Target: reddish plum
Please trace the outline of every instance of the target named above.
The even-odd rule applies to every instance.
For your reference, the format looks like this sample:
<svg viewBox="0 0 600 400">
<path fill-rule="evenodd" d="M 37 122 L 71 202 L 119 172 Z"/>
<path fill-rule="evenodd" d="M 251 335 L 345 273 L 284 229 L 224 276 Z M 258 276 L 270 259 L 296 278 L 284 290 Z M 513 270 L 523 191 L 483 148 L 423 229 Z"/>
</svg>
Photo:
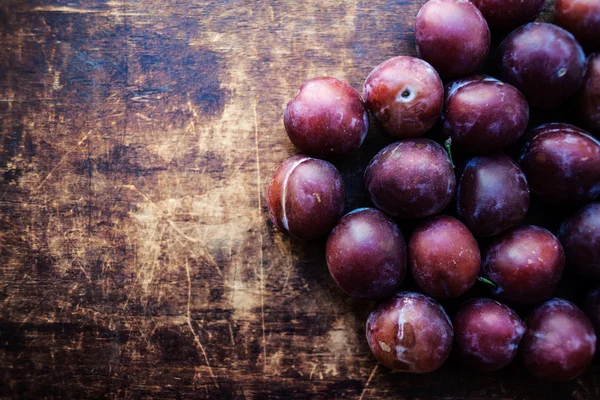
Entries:
<svg viewBox="0 0 600 400">
<path fill-rule="evenodd" d="M 590 365 L 595 351 L 596 343 L 596 336 L 590 322 L 582 311 L 570 302 L 562 299 L 555 298 L 544 303 L 533 311 L 527 319 L 527 330 L 521 342 L 522 359 L 525 366 L 532 375 L 554 381 L 563 382 L 576 378 Z"/>
<path fill-rule="evenodd" d="M 563 246 L 565 252 L 567 267 L 586 277 L 600 279 L 600 203 L 592 203 L 583 207 L 565 220 L 561 225 L 558 236 Z"/>
<path fill-rule="evenodd" d="M 407 139 L 391 144 L 382 150 L 372 159 L 365 172 L 365 186 L 373 203 L 387 214 L 404 218 L 419 218 L 434 215 L 447 206 L 452 199 L 455 191 L 456 182 L 452 164 L 445 150 L 438 144 L 428 139 Z"/>
<path fill-rule="evenodd" d="M 476 237 L 485 237 L 495 235 L 505 231 L 522 221 L 528 210 L 530 197 L 528 184 L 525 176 L 517 164 L 506 155 L 477 156 L 467 162 L 459 181 L 457 192 L 457 214 Z"/>
<path fill-rule="evenodd" d="M 600 194 L 600 142 L 579 128 L 565 124 L 547 124 L 536 128 L 531 134 L 527 135 L 529 139 L 522 151 L 519 163 L 527 178 L 532 193 L 537 195 L 546 202 L 556 204 L 584 204 L 597 198 Z"/>
<path fill-rule="evenodd" d="M 529 118 L 529 107 L 525 98 L 516 88 L 490 77 L 484 76 L 476 76 L 457 80 L 447 85 L 443 117 L 445 134 L 452 138 L 452 145 L 462 151 L 473 153 L 482 153 L 500 149 L 516 142 L 526 129 Z"/>
<path fill-rule="evenodd" d="M 584 127 L 590 130 L 596 137 L 600 137 L 600 53 L 594 53 L 588 58 L 587 71 L 584 81 L 575 97 L 575 108 L 578 112 L 578 116 L 580 121 Z"/>
<path fill-rule="evenodd" d="M 584 310 L 595 330 L 596 336 L 599 337 L 600 335 L 600 287 L 598 287 L 590 291 L 586 297 L 584 305 Z"/>
<path fill-rule="evenodd" d="M 343 217 L 329 235 L 326 248 L 326 255 L 327 265 L 334 280 L 345 292 L 352 296 L 362 298 L 383 298 L 392 294 L 404 278 L 406 270 L 406 245 L 402 234 L 394 222 L 380 211 L 372 208 L 363 208 L 351 212 Z"/>
<path fill-rule="evenodd" d="M 309 240 L 327 234 L 343 215 L 345 196 L 344 186 L 341 174 L 333 165 L 325 161 L 300 155 L 295 155 L 285 160 L 275 172 L 269 185 L 267 194 L 269 214 L 271 220 L 277 229 L 299 238 Z"/>
<path fill-rule="evenodd" d="M 351 153 L 360 147 L 368 131 L 368 116 L 361 97 L 349 84 L 331 77 L 320 77 L 308 80 L 300 88 L 298 93 L 287 105 L 284 112 L 284 125 L 287 133 L 293 144 L 303 152 L 311 156 L 322 158 L 336 158 Z"/>
<path fill-rule="evenodd" d="M 481 11 L 491 29 L 496 29 L 505 32 L 516 28 L 526 23 L 533 21 L 539 14 L 542 10 L 544 5 L 544 0 L 471 0 L 474 5 Z"/>
<path fill-rule="evenodd" d="M 486 371 L 494 371 L 504 368 L 516 357 L 518 346 L 525 332 L 525 325 L 514 311 L 505 305 L 493 300 L 485 298 L 479 298 L 470 300 L 463 304 L 452 320 L 455 334 L 454 346 L 459 356 L 468 364 L 476 368 Z"/>
<path fill-rule="evenodd" d="M 582 45 L 592 50 L 600 50 L 600 1 L 596 0 L 556 0 L 555 6 L 554 23 L 562 27 L 572 33 Z"/>
<path fill-rule="evenodd" d="M 490 33 L 487 23 L 479 10 L 470 2 L 466 0 L 430 0 L 422 6 L 417 15 L 415 25 L 415 31 L 416 47 L 418 56 L 429 62 L 443 78 L 450 78 L 468 74 L 473 72 L 481 66 L 488 54 L 490 46 Z"/>
<path fill-rule="evenodd" d="M 443 100 L 443 89 L 442 82 L 437 72 L 426 62 L 417 58 L 405 56 L 400 56 L 386 60 L 370 72 L 363 86 L 363 93 L 367 107 L 379 121 L 388 135 L 399 138 L 407 138 L 420 136 L 431 128 L 440 116 Z"/>
<path fill-rule="evenodd" d="M 554 122 L 552 123 L 546 123 L 539 126 L 525 133 L 522 137 L 525 146 L 529 146 L 532 141 L 537 135 L 541 133 L 554 132 L 566 131 L 570 133 L 576 133 L 590 134 L 582 129 L 570 124 L 566 123 L 560 123 Z"/>
<path fill-rule="evenodd" d="M 372 310 L 367 320 L 366 329 L 367 340 L 374 357 L 384 366 L 394 370 L 415 373 L 424 373 L 432 371 L 440 367 L 447 358 L 451 350 L 453 338 L 453 330 L 450 320 L 442 307 L 433 299 L 421 294 L 406 292 L 398 292 L 393 297 L 378 305 Z"/>
<path fill-rule="evenodd" d="M 554 25 L 546 23 L 530 23 L 514 30 L 502 43 L 499 48 L 500 64 L 503 80 L 517 87 L 525 96 L 532 107 L 547 108 L 555 108 L 575 93 L 581 84 L 585 73 L 585 55 L 581 47 L 570 33 L 563 29 Z"/>
<path fill-rule="evenodd" d="M 433 218 L 417 226 L 410 239 L 408 248 L 410 268 L 413 277 L 416 283 L 424 293 L 438 299 L 446 299 L 455 298 L 469 290 L 476 281 L 480 270 L 481 259 L 479 250 L 476 240 L 466 226 L 453 217 L 442 215 Z"/>
<path fill-rule="evenodd" d="M 498 287 L 493 291 L 499 298 L 525 304 L 533 304 L 543 300 L 553 294 L 562 276 L 565 259 L 564 253 L 561 245 L 557 238 L 545 229 L 535 226 L 524 226 L 514 229 L 494 240 L 486 252 L 483 260 L 482 269 L 484 277 L 493 282 Z"/>
</svg>

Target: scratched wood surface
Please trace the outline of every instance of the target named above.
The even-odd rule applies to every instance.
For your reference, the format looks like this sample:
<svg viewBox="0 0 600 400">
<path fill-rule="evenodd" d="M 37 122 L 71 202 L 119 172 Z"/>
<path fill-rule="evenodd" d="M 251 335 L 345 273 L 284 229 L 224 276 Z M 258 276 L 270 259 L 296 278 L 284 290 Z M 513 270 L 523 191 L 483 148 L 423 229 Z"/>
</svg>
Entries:
<svg viewBox="0 0 600 400">
<path fill-rule="evenodd" d="M 3 0 L 0 6 L 0 398 L 368 398 L 489 399 L 600 398 L 597 365 L 572 384 L 544 387 L 515 366 L 497 374 L 471 374 L 452 361 L 436 373 L 420 376 L 393 373 L 377 367 L 364 338 L 364 320 L 372 304 L 350 299 L 335 287 L 324 266 L 323 243 L 304 244 L 275 233 L 267 219 L 264 194 L 272 172 L 283 159 L 295 152 L 284 132 L 281 119 L 283 108 L 305 78 L 329 74 L 348 81 L 358 90 L 371 67 L 397 54 L 414 55 L 413 20 L 423 0 L 279 1 L 134 1 Z M 349 189 L 348 209 L 368 203 L 362 190 L 362 168 L 387 140 L 373 128 L 362 151 L 339 165 Z"/>
</svg>

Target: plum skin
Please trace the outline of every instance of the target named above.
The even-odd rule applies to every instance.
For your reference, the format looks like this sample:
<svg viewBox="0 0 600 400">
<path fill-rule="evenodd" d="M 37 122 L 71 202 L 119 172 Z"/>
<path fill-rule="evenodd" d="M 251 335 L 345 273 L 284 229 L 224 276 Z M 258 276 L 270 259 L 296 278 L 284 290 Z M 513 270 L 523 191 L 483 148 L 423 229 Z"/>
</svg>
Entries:
<svg viewBox="0 0 600 400">
<path fill-rule="evenodd" d="M 588 58 L 586 75 L 582 84 L 575 96 L 575 107 L 578 112 L 578 117 L 583 127 L 587 129 L 598 138 L 600 135 L 600 53 L 590 54 Z"/>
<path fill-rule="evenodd" d="M 493 78 L 485 76 L 474 76 L 453 81 L 446 86 L 446 92 L 443 117 L 445 134 L 452 138 L 453 147 L 467 153 L 483 153 L 501 149 L 516 142 L 526 129 L 529 118 L 529 107 L 525 98 L 516 88 Z"/>
<path fill-rule="evenodd" d="M 559 382 L 564 382 L 576 378 L 590 365 L 595 351 L 596 343 L 596 337 L 593 327 L 583 312 L 573 304 L 563 299 L 554 298 L 542 304 L 531 313 L 527 320 L 527 330 L 521 342 L 522 361 L 527 370 L 533 375 L 537 377 Z"/>
<path fill-rule="evenodd" d="M 541 301 L 551 296 L 555 290 L 562 276 L 565 260 L 564 252 L 560 243 L 557 238 L 544 228 L 533 226 L 523 226 L 514 229 L 498 237 L 492 242 L 483 257 L 482 270 L 483 276 L 497 285 L 494 293 L 498 298 L 524 304 L 533 304 Z"/>
<path fill-rule="evenodd" d="M 407 138 L 421 136 L 433 126 L 440 116 L 443 100 L 443 86 L 440 77 L 430 64 L 417 58 L 405 56 L 399 56 L 387 60 L 376 67 L 370 72 L 363 85 L 363 93 L 367 107 L 370 111 L 381 124 L 387 134 L 397 138 Z"/>
<path fill-rule="evenodd" d="M 525 175 L 516 163 L 506 155 L 498 154 L 489 156 L 481 156 L 470 159 L 466 164 L 459 180 L 457 191 L 457 212 L 459 217 L 476 237 L 487 237 L 501 233 L 513 227 L 523 220 L 528 210 L 530 198 L 529 187 Z"/>
<path fill-rule="evenodd" d="M 393 370 L 414 373 L 423 373 L 430 372 L 438 368 L 444 363 L 451 351 L 453 339 L 453 330 L 451 322 L 441 305 L 431 298 L 420 293 L 398 292 L 391 298 L 377 305 L 369 314 L 366 325 L 366 335 L 369 346 L 373 354 L 380 364 Z"/>
<path fill-rule="evenodd" d="M 545 108 L 555 108 L 576 92 L 583 80 L 586 62 L 585 55 L 581 47 L 570 33 L 563 29 L 552 24 L 532 22 L 518 28 L 505 38 L 499 47 L 499 55 L 502 80 L 514 86 L 523 93 L 532 107 Z"/>
<path fill-rule="evenodd" d="M 452 320 L 455 336 L 454 347 L 461 359 L 471 366 L 486 371 L 495 371 L 506 367 L 517 356 L 518 346 L 525 332 L 526 327 L 517 314 L 507 306 L 494 300 L 486 298 L 476 298 L 463 303 L 457 313 Z"/>
<path fill-rule="evenodd" d="M 554 18 L 554 23 L 560 26 L 573 34 L 584 47 L 594 50 L 600 50 L 600 2 L 593 0 L 556 0 Z"/>
<path fill-rule="evenodd" d="M 389 145 L 380 151 L 371 161 L 365 170 L 364 179 L 365 186 L 372 202 L 380 209 L 390 215 L 405 218 L 420 218 L 436 214 L 449 204 L 455 192 L 456 180 L 450 159 L 444 149 L 434 141 L 422 138 L 403 140 Z"/>
<path fill-rule="evenodd" d="M 544 4 L 544 0 L 470 0 L 481 12 L 485 18 L 490 28 L 502 31 L 508 31 L 516 28 L 526 23 L 533 21 L 539 15 L 543 8 Z"/>
<path fill-rule="evenodd" d="M 427 220 L 416 227 L 410 239 L 408 248 L 410 269 L 412 275 L 416 283 L 425 294 L 437 299 L 445 299 L 456 298 L 470 289 L 476 281 L 480 270 L 481 260 L 480 252 L 476 241 L 465 225 L 453 217 L 441 215 Z"/>
<path fill-rule="evenodd" d="M 343 215 L 345 198 L 345 190 L 341 174 L 333 165 L 326 161 L 313 158 L 302 155 L 295 155 L 285 160 L 275 172 L 268 187 L 267 198 L 269 217 L 277 229 L 300 239 L 309 240 L 315 239 L 328 233 Z"/>
<path fill-rule="evenodd" d="M 551 123 L 545 123 L 525 133 L 522 137 L 524 144 L 523 150 L 525 150 L 538 135 L 550 132 L 556 132 L 565 131 L 569 133 L 582 133 L 589 136 L 589 133 L 582 129 L 573 125 L 566 123 L 553 122 Z"/>
<path fill-rule="evenodd" d="M 595 279 L 600 279 L 600 203 L 591 203 L 578 210 L 563 221 L 559 230 L 558 236 L 563 246 L 565 252 L 567 267 L 572 269 L 582 276 Z"/>
<path fill-rule="evenodd" d="M 584 311 L 587 316 L 592 324 L 594 328 L 597 338 L 600 334 L 600 286 L 588 292 L 584 304 Z"/>
<path fill-rule="evenodd" d="M 491 40 L 489 28 L 481 12 L 470 2 L 463 0 L 430 0 L 422 6 L 417 15 L 415 23 L 415 35 L 417 55 L 431 64 L 438 72 L 442 78 L 451 78 L 472 73 L 481 66 L 488 54 Z"/>
<path fill-rule="evenodd" d="M 339 158 L 356 150 L 362 145 L 368 131 L 369 125 L 368 116 L 360 95 L 347 83 L 331 77 L 320 77 L 311 79 L 303 83 L 295 97 L 287 103 L 284 113 L 284 126 L 292 143 L 307 155 L 319 158 Z"/>
<path fill-rule="evenodd" d="M 328 268 L 334 280 L 350 296 L 368 299 L 384 298 L 392 294 L 404 278 L 406 271 L 406 246 L 404 238 L 401 232 L 393 221 L 380 211 L 372 208 L 365 208 L 355 210 L 345 215 L 334 228 L 328 238 L 326 246 L 326 259 Z"/>
<path fill-rule="evenodd" d="M 575 205 L 582 204 L 595 200 L 600 194 L 600 142 L 579 128 L 565 124 L 547 124 L 539 127 L 529 134 L 529 139 L 522 149 L 519 163 L 527 178 L 532 193 L 539 196 L 543 201 L 554 204 L 570 204 Z"/>
</svg>

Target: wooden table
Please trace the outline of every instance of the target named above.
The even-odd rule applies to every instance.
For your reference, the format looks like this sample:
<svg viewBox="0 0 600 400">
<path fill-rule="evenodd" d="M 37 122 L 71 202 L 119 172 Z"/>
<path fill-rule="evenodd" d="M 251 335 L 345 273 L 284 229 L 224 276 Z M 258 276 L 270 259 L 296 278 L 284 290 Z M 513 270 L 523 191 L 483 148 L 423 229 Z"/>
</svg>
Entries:
<svg viewBox="0 0 600 400">
<path fill-rule="evenodd" d="M 306 78 L 327 74 L 349 81 L 357 90 L 372 67 L 395 54 L 415 55 L 413 20 L 423 0 L 283 1 L 204 1 L 4 0 L 0 6 L 0 304 L 0 397 L 41 398 L 354 398 L 495 399 L 600 398 L 598 365 L 571 384 L 545 386 L 515 366 L 494 375 L 468 371 L 451 361 L 439 371 L 421 376 L 393 373 L 377 366 L 365 342 L 364 320 L 372 304 L 350 299 L 335 286 L 324 264 L 323 243 L 303 244 L 275 232 L 267 217 L 265 195 L 270 176 L 280 162 L 295 151 L 284 132 L 281 115 L 285 105 Z M 362 190 L 362 168 L 387 141 L 374 127 L 362 151 L 339 165 L 349 189 L 348 210 L 368 203 Z M 553 2 L 547 3 L 545 20 Z"/>
</svg>

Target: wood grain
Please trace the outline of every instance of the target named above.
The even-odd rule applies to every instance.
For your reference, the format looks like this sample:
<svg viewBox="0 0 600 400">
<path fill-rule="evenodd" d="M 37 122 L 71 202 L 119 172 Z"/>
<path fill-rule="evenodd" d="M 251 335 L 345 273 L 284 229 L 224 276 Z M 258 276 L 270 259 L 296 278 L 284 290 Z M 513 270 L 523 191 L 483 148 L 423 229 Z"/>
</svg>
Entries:
<svg viewBox="0 0 600 400">
<path fill-rule="evenodd" d="M 133 1 L 4 0 L 0 6 L 0 398 L 368 398 L 489 399 L 600 398 L 597 365 L 573 383 L 543 389 L 517 366 L 497 374 L 475 376 L 451 362 L 439 371 L 423 376 L 402 375 L 377 367 L 364 338 L 364 322 L 371 305 L 347 297 L 333 284 L 324 264 L 323 243 L 302 244 L 273 231 L 266 212 L 265 192 L 270 176 L 280 162 L 295 151 L 284 132 L 281 119 L 283 108 L 305 78 L 329 74 L 348 81 L 358 90 L 371 67 L 397 54 L 414 55 L 413 19 L 424 1 L 379 0 L 323 1 Z M 362 169 L 387 140 L 374 127 L 362 151 L 339 165 L 349 189 L 348 209 L 368 203 L 362 189 Z"/>
</svg>

